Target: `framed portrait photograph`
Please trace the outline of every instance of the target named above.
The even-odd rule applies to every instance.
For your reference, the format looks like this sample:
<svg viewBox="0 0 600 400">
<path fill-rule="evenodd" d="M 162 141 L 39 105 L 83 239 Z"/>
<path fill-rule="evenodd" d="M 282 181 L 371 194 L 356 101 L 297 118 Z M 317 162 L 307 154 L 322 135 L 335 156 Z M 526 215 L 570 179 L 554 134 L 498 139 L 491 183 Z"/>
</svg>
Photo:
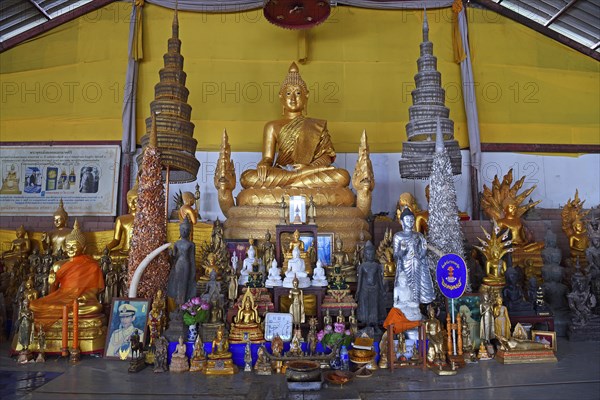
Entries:
<svg viewBox="0 0 600 400">
<path fill-rule="evenodd" d="M 333 251 L 334 242 L 334 233 L 318 233 L 317 240 L 317 260 L 321 260 L 324 266 L 328 266 L 331 265 L 331 255 Z M 301 240 L 305 243 L 305 248 L 309 248 L 312 246 L 313 236 L 301 236 Z"/>
<path fill-rule="evenodd" d="M 556 337 L 556 333 L 557 332 L 532 330 L 531 333 L 532 340 L 536 342 L 548 345 L 555 353 L 557 349 Z"/>
<path fill-rule="evenodd" d="M 452 304 L 454 304 L 454 311 L 456 316 L 459 312 L 461 314 L 461 318 L 466 319 L 469 328 L 471 340 L 475 349 L 479 348 L 480 344 L 480 329 L 481 313 L 480 309 L 481 299 L 480 295 L 476 293 L 465 293 L 460 298 L 454 299 L 453 303 L 451 299 L 446 298 L 446 310 L 451 316 L 452 308 Z"/>
<path fill-rule="evenodd" d="M 107 334 L 107 339 L 104 353 L 104 357 L 110 359 L 120 359 L 122 360 L 131 359 L 131 336 L 138 333 L 140 342 L 144 343 L 146 336 L 146 329 L 148 317 L 150 301 L 149 299 L 133 298 L 114 298 L 112 301 L 110 317 Z"/>
</svg>

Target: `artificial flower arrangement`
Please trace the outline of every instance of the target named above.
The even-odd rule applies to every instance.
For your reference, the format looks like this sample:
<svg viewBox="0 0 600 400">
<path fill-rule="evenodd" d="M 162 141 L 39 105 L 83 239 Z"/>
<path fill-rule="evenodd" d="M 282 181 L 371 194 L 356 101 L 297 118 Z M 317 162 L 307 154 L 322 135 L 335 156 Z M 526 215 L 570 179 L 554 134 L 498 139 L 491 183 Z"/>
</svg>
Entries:
<svg viewBox="0 0 600 400">
<path fill-rule="evenodd" d="M 333 329 L 331 325 L 326 325 L 325 328 L 317 333 L 317 340 L 322 343 L 322 345 L 328 348 L 332 348 L 337 345 L 338 350 L 342 345 L 347 347 L 352 343 L 353 336 L 350 330 L 345 328 L 345 323 L 335 322 L 333 327 Z"/>
<path fill-rule="evenodd" d="M 195 297 L 180 306 L 183 313 L 183 320 L 185 324 L 189 326 L 198 323 L 202 323 L 208 320 L 209 313 L 210 307 L 209 303 L 199 297 Z"/>
</svg>

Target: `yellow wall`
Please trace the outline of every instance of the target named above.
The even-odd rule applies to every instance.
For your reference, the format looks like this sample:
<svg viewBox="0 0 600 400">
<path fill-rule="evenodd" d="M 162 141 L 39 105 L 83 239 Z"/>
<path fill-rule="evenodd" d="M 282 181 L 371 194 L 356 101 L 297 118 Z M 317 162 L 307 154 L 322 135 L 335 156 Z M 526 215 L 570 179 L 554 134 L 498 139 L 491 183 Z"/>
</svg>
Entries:
<svg viewBox="0 0 600 400">
<path fill-rule="evenodd" d="M 0 140 L 121 140 L 121 98 L 125 76 L 130 3 L 113 3 L 103 9 L 61 26 L 33 40 L 1 54 L 0 77 L 2 85 Z M 300 69 L 311 90 L 310 116 L 327 119 L 336 149 L 341 152 L 356 152 L 362 129 L 367 128 L 372 152 L 400 151 L 405 132 L 421 38 L 422 11 L 383 11 L 337 6 L 327 22 L 308 33 L 309 62 Z M 597 62 L 527 28 L 488 11 L 468 9 L 482 138 L 482 142 L 599 143 L 599 78 Z M 200 150 L 218 150 L 221 130 L 227 128 L 233 151 L 259 151 L 264 122 L 277 117 L 281 111 L 276 94 L 289 65 L 298 55 L 299 33 L 278 28 L 265 21 L 260 10 L 217 15 L 180 12 L 180 35 L 194 123 Z M 138 95 L 138 134 L 144 134 L 143 121 L 148 115 L 171 28 L 173 11 L 147 4 L 143 13 L 144 58 L 141 64 Z M 468 146 L 462 98 L 458 92 L 460 81 L 459 67 L 452 60 L 450 9 L 429 11 L 430 35 L 448 97 L 447 102 L 461 147 Z M 57 101 L 56 87 L 62 89 Z"/>
</svg>

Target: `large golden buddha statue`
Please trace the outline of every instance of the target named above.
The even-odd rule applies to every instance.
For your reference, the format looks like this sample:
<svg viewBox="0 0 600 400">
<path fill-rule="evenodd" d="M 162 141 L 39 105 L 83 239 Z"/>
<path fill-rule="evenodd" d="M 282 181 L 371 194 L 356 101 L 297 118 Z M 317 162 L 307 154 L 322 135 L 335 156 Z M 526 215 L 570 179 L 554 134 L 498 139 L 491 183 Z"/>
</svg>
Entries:
<svg viewBox="0 0 600 400">
<path fill-rule="evenodd" d="M 528 278 L 534 275 L 541 279 L 541 269 L 543 263 L 541 251 L 545 245 L 541 242 L 534 242 L 531 235 L 523 224 L 522 215 L 541 201 L 532 202 L 522 205 L 523 201 L 531 194 L 536 187 L 535 185 L 519 194 L 517 194 L 523 185 L 526 175 L 513 184 L 512 168 L 504 177 L 501 184 L 496 175 L 493 181 L 491 189 L 484 185 L 484 191 L 481 204 L 485 214 L 496 221 L 498 226 L 502 230 L 508 230 L 514 250 L 512 258 L 513 264 L 525 268 Z"/>
<path fill-rule="evenodd" d="M 227 134 L 223 133 L 221 148 L 214 181 L 221 209 L 228 218 L 225 224 L 225 238 L 236 238 L 262 235 L 268 228 L 271 232 L 280 221 L 281 206 L 292 196 L 302 196 L 313 205 L 312 212 L 318 214 L 319 230 L 326 231 L 336 230 L 337 234 L 342 235 L 349 247 L 353 247 L 362 230 L 368 237 L 368 226 L 365 219 L 369 213 L 374 182 L 366 134 L 362 135 L 358 159 L 352 180 L 356 194 L 350 189 L 350 174 L 345 170 L 333 166 L 336 154 L 325 120 L 312 118 L 306 115 L 309 96 L 308 86 L 300 75 L 297 64 L 292 63 L 279 91 L 279 97 L 283 111 L 282 117 L 266 123 L 263 130 L 262 156 L 256 168 L 243 171 L 240 180 L 243 189 L 234 200 L 232 192 L 236 185 L 234 168 Z"/>
<path fill-rule="evenodd" d="M 307 105 L 309 92 L 306 84 L 300 75 L 296 64 L 292 63 L 279 92 L 279 96 L 283 109 L 283 119 L 268 122 L 264 127 L 262 158 L 258 165 L 256 170 L 246 170 L 241 177 L 241 184 L 245 188 L 307 187 L 312 188 L 322 187 L 327 188 L 348 186 L 351 178 L 346 170 L 334 168 L 331 164 L 335 160 L 336 154 L 327 127 L 326 121 L 306 117 L 304 113 Z"/>
<path fill-rule="evenodd" d="M 89 315 L 101 313 L 102 309 L 97 297 L 99 293 L 104 287 L 104 281 L 102 271 L 97 262 L 90 256 L 83 254 L 85 246 L 85 238 L 76 221 L 73 230 L 65 239 L 66 252 L 69 258 L 65 260 L 58 261 L 53 265 L 49 275 L 50 294 L 44 297 L 31 302 L 30 307 L 34 314 L 36 325 L 41 324 L 45 327 L 49 326 L 62 317 L 62 310 L 65 305 L 70 307 L 76 298 L 79 304 L 79 315 Z"/>
<path fill-rule="evenodd" d="M 113 238 L 106 246 L 111 252 L 112 258 L 117 257 L 118 260 L 128 257 L 130 248 L 133 231 L 133 227 L 135 216 L 137 210 L 138 188 L 138 183 L 136 180 L 136 183 L 132 189 L 127 192 L 127 201 L 129 213 L 120 216 L 116 219 Z"/>
</svg>

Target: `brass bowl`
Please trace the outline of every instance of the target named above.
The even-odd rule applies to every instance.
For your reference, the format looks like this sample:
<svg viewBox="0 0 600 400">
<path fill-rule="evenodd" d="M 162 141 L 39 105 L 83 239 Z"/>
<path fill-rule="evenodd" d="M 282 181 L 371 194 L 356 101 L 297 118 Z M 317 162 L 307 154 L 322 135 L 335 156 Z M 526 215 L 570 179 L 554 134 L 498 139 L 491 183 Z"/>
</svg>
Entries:
<svg viewBox="0 0 600 400">
<path fill-rule="evenodd" d="M 320 364 L 319 362 L 308 360 L 301 360 L 297 361 L 288 361 L 285 374 L 288 381 L 300 382 L 313 381 L 319 379 L 320 375 L 321 375 Z"/>
<path fill-rule="evenodd" d="M 362 364 L 371 362 L 375 357 L 376 356 L 376 352 L 372 350 L 364 351 L 366 350 L 361 350 L 353 349 L 348 352 L 350 361 L 351 361 L 356 364 Z"/>
</svg>

